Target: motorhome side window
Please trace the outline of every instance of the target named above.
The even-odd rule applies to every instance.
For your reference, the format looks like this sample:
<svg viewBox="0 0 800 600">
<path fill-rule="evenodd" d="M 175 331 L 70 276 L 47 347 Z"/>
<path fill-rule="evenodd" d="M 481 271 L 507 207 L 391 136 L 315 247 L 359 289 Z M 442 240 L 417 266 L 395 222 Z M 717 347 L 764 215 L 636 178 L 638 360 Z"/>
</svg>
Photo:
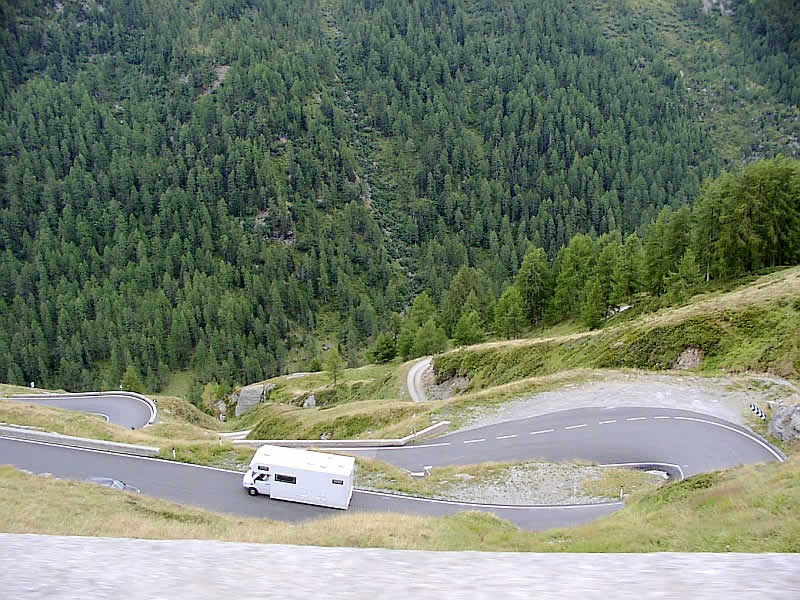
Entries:
<svg viewBox="0 0 800 600">
<path fill-rule="evenodd" d="M 296 477 L 292 476 L 288 476 L 279 474 L 275 474 L 274 480 L 277 482 L 292 484 L 296 484 Z"/>
<path fill-rule="evenodd" d="M 257 468 L 258 470 L 263 471 L 269 471 L 269 467 L 268 466 L 264 466 L 260 465 Z"/>
<path fill-rule="evenodd" d="M 332 482 L 333 484 L 342 485 L 344 484 L 343 480 L 333 479 Z"/>
</svg>

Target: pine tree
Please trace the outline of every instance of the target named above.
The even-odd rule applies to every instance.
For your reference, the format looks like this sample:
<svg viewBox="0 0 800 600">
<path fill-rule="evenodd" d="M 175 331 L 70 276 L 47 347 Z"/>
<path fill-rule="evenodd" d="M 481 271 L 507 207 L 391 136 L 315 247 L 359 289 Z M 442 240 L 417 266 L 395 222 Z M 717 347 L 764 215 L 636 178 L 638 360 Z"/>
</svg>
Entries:
<svg viewBox="0 0 800 600">
<path fill-rule="evenodd" d="M 328 353 L 326 358 L 325 365 L 329 377 L 333 382 L 334 387 L 336 387 L 341 376 L 344 365 L 344 363 L 337 348 L 333 347 Z"/>
<path fill-rule="evenodd" d="M 617 257 L 612 273 L 612 286 L 611 303 L 618 306 L 626 303 L 630 305 L 634 294 L 641 290 L 641 286 L 643 251 L 641 241 L 635 232 L 627 237 L 623 246 Z"/>
<path fill-rule="evenodd" d="M 516 338 L 520 335 L 525 318 L 524 313 L 524 307 L 522 297 L 518 289 L 514 285 L 510 285 L 503 293 L 495 306 L 494 313 L 494 327 L 497 334 L 504 337 Z"/>
<path fill-rule="evenodd" d="M 447 337 L 443 328 L 437 324 L 434 318 L 430 318 L 418 329 L 415 337 L 413 346 L 411 351 L 412 357 L 422 356 L 435 354 L 444 351 L 447 346 Z"/>
<path fill-rule="evenodd" d="M 473 310 L 462 314 L 455 327 L 453 336 L 454 342 L 458 345 L 469 345 L 479 343 L 483 341 L 485 337 L 480 316 L 477 311 Z"/>
<path fill-rule="evenodd" d="M 397 346 L 396 341 L 390 333 L 380 333 L 370 353 L 373 361 L 379 363 L 385 363 L 390 361 L 397 355 Z"/>
<path fill-rule="evenodd" d="M 138 371 L 133 364 L 129 364 L 121 380 L 121 388 L 126 391 L 141 393 L 145 392 L 144 386 L 142 382 Z"/>
<path fill-rule="evenodd" d="M 525 315 L 531 325 L 535 325 L 542 319 L 545 309 L 550 300 L 552 293 L 552 274 L 546 254 L 542 248 L 531 246 L 526 253 L 515 280 L 515 284 L 522 297 L 525 310 Z"/>
<path fill-rule="evenodd" d="M 693 294 L 699 287 L 703 280 L 703 274 L 701 269 L 696 260 L 695 255 L 692 249 L 687 249 L 680 262 L 678 270 L 669 274 L 665 281 L 666 291 L 666 297 L 670 303 L 679 303 L 683 302 Z"/>
<path fill-rule="evenodd" d="M 591 280 L 587 286 L 587 292 L 581 308 L 581 317 L 586 327 L 593 329 L 599 327 L 606 315 L 606 309 L 604 296 L 603 283 L 596 277 Z"/>
</svg>

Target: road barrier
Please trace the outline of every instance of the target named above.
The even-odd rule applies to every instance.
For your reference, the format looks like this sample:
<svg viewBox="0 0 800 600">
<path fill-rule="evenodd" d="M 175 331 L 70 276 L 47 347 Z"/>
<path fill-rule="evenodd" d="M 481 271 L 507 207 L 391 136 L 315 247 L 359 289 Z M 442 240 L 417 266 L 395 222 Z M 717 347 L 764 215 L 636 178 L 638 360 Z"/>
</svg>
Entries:
<svg viewBox="0 0 800 600">
<path fill-rule="evenodd" d="M 30 441 L 96 450 L 148 457 L 159 456 L 160 448 L 77 437 L 13 427 L 0 427 L 0 437 L 4 437 Z"/>
<path fill-rule="evenodd" d="M 284 439 L 276 440 L 233 440 L 231 444 L 250 447 L 257 447 L 266 444 L 293 447 L 340 448 L 344 449 L 351 447 L 365 448 L 395 446 L 403 446 L 450 427 L 450 421 L 441 421 L 427 428 L 404 437 L 392 439 L 364 439 L 342 440 L 288 440 Z"/>
<path fill-rule="evenodd" d="M 750 408 L 762 421 L 766 421 L 766 416 L 764 412 L 758 406 L 753 403 L 750 403 Z"/>
</svg>

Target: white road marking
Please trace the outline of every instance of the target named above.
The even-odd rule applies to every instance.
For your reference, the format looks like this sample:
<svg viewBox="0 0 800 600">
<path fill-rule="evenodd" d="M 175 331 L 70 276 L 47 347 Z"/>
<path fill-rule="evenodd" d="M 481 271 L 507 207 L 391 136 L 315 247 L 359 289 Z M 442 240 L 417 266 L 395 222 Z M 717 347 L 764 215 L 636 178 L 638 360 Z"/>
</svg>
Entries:
<svg viewBox="0 0 800 600">
<path fill-rule="evenodd" d="M 481 439 L 476 439 L 464 441 L 463 443 L 466 444 L 482 442 L 486 441 L 486 438 L 479 438 Z"/>
<path fill-rule="evenodd" d="M 448 446 L 452 444 L 449 442 L 445 442 L 441 443 L 402 446 L 386 446 L 364 447 L 351 447 L 313 448 L 317 450 L 334 450 L 344 452 L 350 451 L 389 450 L 394 450 L 415 449 Z"/>
<path fill-rule="evenodd" d="M 503 439 L 508 439 L 517 437 L 517 434 L 512 434 L 514 435 L 509 435 L 499 436 L 494 439 L 500 440 Z"/>
<path fill-rule="evenodd" d="M 555 430 L 553 429 L 549 429 L 545 430 L 542 430 L 530 432 L 530 435 L 535 435 L 552 432 Z"/>
<path fill-rule="evenodd" d="M 586 427 L 588 425 L 586 424 L 581 424 L 579 425 L 568 426 L 564 429 L 567 430 L 578 428 Z"/>
<path fill-rule="evenodd" d="M 110 417 L 107 415 L 103 413 L 93 412 L 89 413 L 88 414 L 99 416 L 103 418 L 106 422 L 109 422 L 110 421 Z"/>
<path fill-rule="evenodd" d="M 603 424 L 616 423 L 616 419 L 612 420 L 610 420 L 600 421 L 599 424 Z"/>
<path fill-rule="evenodd" d="M 681 480 L 685 479 L 685 475 L 680 465 L 676 464 L 669 463 L 649 462 L 632 462 L 628 463 L 617 463 L 601 464 L 597 466 L 604 467 L 613 467 L 636 466 L 645 466 L 650 465 L 675 467 L 679 471 L 681 478 Z M 684 465 L 684 467 L 688 467 L 688 465 Z"/>
<path fill-rule="evenodd" d="M 633 421 L 644 420 L 648 418 L 646 417 L 635 417 L 631 418 L 628 418 L 625 420 L 629 421 Z"/>
<path fill-rule="evenodd" d="M 673 418 L 670 416 L 655 416 L 654 419 L 668 419 Z"/>
<path fill-rule="evenodd" d="M 769 446 L 757 438 L 738 429 L 719 423 L 703 419 L 688 417 L 675 416 L 674 419 L 692 421 L 708 424 L 726 429 L 737 433 L 754 441 L 764 448 L 774 456 L 781 464 L 786 460 L 782 457 Z"/>
</svg>

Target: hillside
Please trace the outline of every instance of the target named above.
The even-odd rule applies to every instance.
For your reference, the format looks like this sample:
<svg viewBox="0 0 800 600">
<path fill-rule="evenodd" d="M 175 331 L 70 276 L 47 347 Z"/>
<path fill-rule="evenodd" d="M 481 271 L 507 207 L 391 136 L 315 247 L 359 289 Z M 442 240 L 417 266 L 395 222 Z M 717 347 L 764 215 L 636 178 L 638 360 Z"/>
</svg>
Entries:
<svg viewBox="0 0 800 600">
<path fill-rule="evenodd" d="M 481 338 L 489 329 L 502 336 L 517 334 L 515 295 L 504 295 L 522 270 L 532 247 L 556 279 L 563 262 L 561 250 L 577 239 L 574 258 L 586 253 L 587 239 L 619 265 L 641 250 L 635 241 L 660 228 L 680 233 L 688 218 L 681 208 L 704 196 L 703 181 L 718 174 L 725 157 L 753 155 L 720 149 L 669 56 L 647 36 L 613 36 L 593 8 L 565 0 L 482 2 L 475 0 L 397 3 L 347 0 L 223 0 L 2 2 L 0 11 L 0 373 L 10 383 L 69 389 L 116 388 L 123 382 L 154 393 L 169 387 L 173 373 L 189 378 L 194 399 L 209 381 L 222 397 L 236 385 L 319 365 L 333 347 L 351 368 L 376 355 L 426 354 L 446 346 L 463 316 L 460 340 Z M 721 279 L 796 261 L 794 241 L 780 231 L 762 256 L 734 256 L 722 246 L 723 261 L 713 276 Z M 678 272 L 689 242 L 651 235 L 654 248 L 664 240 L 669 258 L 647 286 L 631 281 L 622 295 L 645 291 L 660 297 L 672 270 L 692 289 L 698 252 Z M 562 293 L 547 317 L 552 322 L 576 317 L 569 312 L 589 298 L 608 306 L 610 291 L 583 286 L 572 303 Z M 786 177 L 776 197 L 794 199 L 793 164 L 775 163 L 751 174 L 767 177 L 775 167 Z M 743 54 L 753 64 L 772 60 L 768 50 Z M 781 48 L 786 35 L 768 28 L 765 39 Z M 523 297 L 528 325 L 537 324 L 529 296 Z M 775 95 L 794 102 L 791 84 Z M 420 296 L 418 310 L 405 311 Z"/>
<path fill-rule="evenodd" d="M 677 381 L 707 375 L 743 374 L 723 386 L 745 386 L 740 409 L 745 412 L 747 400 L 766 406 L 776 392 L 761 375 L 764 371 L 797 379 L 800 366 L 800 266 L 741 281 L 730 291 L 707 291 L 679 306 L 643 314 L 619 313 L 598 330 L 485 343 L 438 355 L 433 362 L 438 380 L 463 375 L 462 392 L 447 399 L 414 404 L 399 395 L 409 364 L 394 364 L 346 370 L 335 387 L 323 372 L 273 379 L 269 402 L 224 427 L 255 426 L 256 437 L 336 436 L 357 437 L 405 433 L 411 426 L 446 417 L 468 425 L 476 410 L 485 416 L 522 397 L 535 404 L 539 392 L 561 387 L 563 406 L 545 411 L 569 409 L 569 398 L 587 379 L 608 379 L 610 368 L 631 367 L 664 373 L 687 347 L 701 350 L 702 361 Z M 290 525 L 210 513 L 143 496 L 131 498 L 76 482 L 39 480 L 6 467 L 0 468 L 0 507 L 24 500 L 30 510 L 24 515 L 1 509 L 0 514 L 15 517 L 0 522 L 1 530 L 60 534 L 214 539 L 430 549 L 465 549 L 591 552 L 714 551 L 794 552 L 798 523 L 792 508 L 797 491 L 797 443 L 781 445 L 790 457 L 786 463 L 756 465 L 697 475 L 683 481 L 632 494 L 620 512 L 586 526 L 531 534 L 486 514 L 466 513 L 444 518 L 354 514 Z M 180 399 L 160 397 L 163 422 L 137 432 L 100 422 L 96 417 L 0 400 L 0 420 L 74 434 L 162 446 L 162 458 L 171 460 L 170 447 L 177 448 L 177 460 L 240 469 L 253 451 L 216 440 L 222 426 Z M 441 494 L 444 485 L 469 472 L 479 476 L 504 465 L 461 466 L 416 482 L 402 471 L 363 459 L 358 465 L 361 480 L 409 493 Z M 299 408 L 310 392 L 320 396 L 322 407 Z M 73 503 L 80 503 L 93 509 L 75 514 Z M 624 371 L 628 384 L 636 372 Z"/>
<path fill-rule="evenodd" d="M 605 30 L 614 39 L 634 45 L 649 43 L 662 49 L 666 62 L 679 73 L 679 79 L 713 143 L 714 150 L 728 164 L 781 154 L 800 158 L 800 82 L 797 78 L 798 51 L 790 44 L 800 36 L 800 13 L 790 0 L 776 0 L 753 2 L 742 0 L 594 0 L 592 9 Z"/>
</svg>

